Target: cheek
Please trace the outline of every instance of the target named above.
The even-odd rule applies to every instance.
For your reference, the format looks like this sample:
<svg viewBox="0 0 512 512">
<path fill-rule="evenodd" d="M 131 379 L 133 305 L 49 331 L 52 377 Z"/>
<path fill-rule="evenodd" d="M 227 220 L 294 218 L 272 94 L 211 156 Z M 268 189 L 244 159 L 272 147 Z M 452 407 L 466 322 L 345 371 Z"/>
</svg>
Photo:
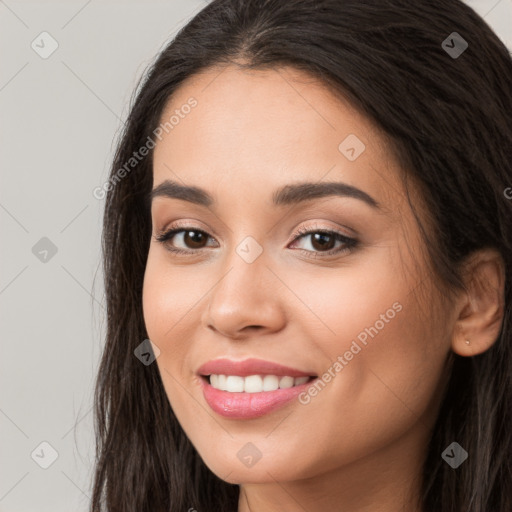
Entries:
<svg viewBox="0 0 512 512">
<path fill-rule="evenodd" d="M 188 317 L 201 295 L 201 288 L 200 283 L 194 280 L 194 275 L 179 268 L 173 269 L 166 259 L 165 254 L 161 255 L 159 250 L 151 249 L 149 253 L 144 277 L 143 292 L 143 311 L 145 324 L 150 338 L 156 342 L 166 340 L 166 345 L 174 345 L 167 340 L 181 339 L 175 334 L 182 329 L 186 323 L 180 320 Z"/>
<path fill-rule="evenodd" d="M 187 343 L 183 342 L 192 335 L 184 330 L 188 324 L 189 316 L 194 314 L 193 304 L 197 301 L 194 284 L 185 281 L 179 271 L 170 272 L 170 266 L 163 261 L 161 256 L 152 255 L 150 250 L 144 278 L 142 303 L 145 326 L 149 338 L 160 349 L 160 354 L 156 361 L 168 396 L 177 396 L 170 388 L 173 384 L 172 375 L 180 378 L 186 354 Z"/>
<path fill-rule="evenodd" d="M 190 423 L 186 416 L 182 418 L 181 411 L 186 411 L 189 406 L 183 393 L 183 386 L 187 385 L 183 373 L 184 363 L 187 357 L 187 343 L 179 341 L 188 339 L 192 335 L 184 330 L 189 320 L 189 315 L 193 314 L 192 306 L 197 300 L 193 291 L 194 287 L 184 281 L 179 271 L 170 273 L 168 265 L 150 251 L 144 277 L 143 294 L 143 315 L 147 333 L 149 338 L 161 350 L 156 362 L 163 383 L 164 389 L 172 408 L 180 423 Z"/>
<path fill-rule="evenodd" d="M 415 294 L 405 287 L 401 289 L 395 286 L 391 293 L 389 288 L 368 293 L 361 297 L 368 308 L 358 314 L 353 307 L 347 309 L 350 313 L 340 314 L 336 327 L 342 333 L 344 328 L 347 335 L 343 342 L 343 352 L 338 349 L 338 354 L 343 354 L 346 363 L 339 375 L 332 382 L 332 396 L 342 407 L 334 412 L 331 422 L 348 431 L 355 417 L 360 428 L 355 434 L 358 444 L 368 450 L 387 443 L 404 433 L 419 421 L 427 425 L 435 416 L 439 388 L 449 347 L 441 332 L 436 327 L 436 320 L 427 317 L 424 308 L 418 302 Z"/>
<path fill-rule="evenodd" d="M 202 301 L 212 284 L 202 278 L 201 273 L 184 267 L 172 267 L 164 254 L 157 250 L 150 251 L 144 277 L 142 302 L 144 320 L 148 337 L 160 348 L 160 354 L 156 361 L 168 396 L 174 407 L 177 400 L 181 400 L 183 393 L 183 386 L 188 387 L 196 378 L 191 372 L 193 362 L 197 360 L 196 346 L 191 341 L 197 338 L 197 330 L 199 325 Z"/>
<path fill-rule="evenodd" d="M 449 343 L 440 327 L 444 319 L 430 317 L 426 312 L 425 304 L 421 304 L 417 297 L 425 295 L 400 279 L 397 273 L 381 274 L 376 273 L 370 278 L 356 276 L 344 278 L 342 290 L 335 286 L 325 287 L 316 307 L 322 312 L 322 320 L 331 331 L 331 335 L 325 336 L 322 342 L 324 350 L 331 358 L 329 368 L 341 355 L 344 377 L 333 381 L 333 392 L 339 388 L 340 394 L 349 394 L 353 398 L 360 397 L 361 403 L 371 403 L 383 410 L 391 406 L 407 410 L 407 404 L 423 409 L 427 406 L 440 378 L 449 349 Z"/>
</svg>

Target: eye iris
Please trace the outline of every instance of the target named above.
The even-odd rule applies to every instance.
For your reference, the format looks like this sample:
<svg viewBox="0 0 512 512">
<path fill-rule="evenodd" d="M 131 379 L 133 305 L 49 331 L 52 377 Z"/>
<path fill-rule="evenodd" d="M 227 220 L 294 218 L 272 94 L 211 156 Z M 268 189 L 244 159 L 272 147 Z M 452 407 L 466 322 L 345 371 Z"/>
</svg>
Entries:
<svg viewBox="0 0 512 512">
<path fill-rule="evenodd" d="M 334 241 L 335 241 L 333 236 L 325 233 L 314 233 L 312 236 L 313 240 L 312 245 L 315 249 L 322 250 L 328 250 L 334 247 Z M 319 247 L 315 247 L 317 243 L 320 243 Z"/>
<path fill-rule="evenodd" d="M 184 240 L 187 246 L 194 248 L 199 248 L 203 247 L 202 243 L 207 239 L 202 232 L 196 231 L 186 231 L 184 234 Z"/>
</svg>

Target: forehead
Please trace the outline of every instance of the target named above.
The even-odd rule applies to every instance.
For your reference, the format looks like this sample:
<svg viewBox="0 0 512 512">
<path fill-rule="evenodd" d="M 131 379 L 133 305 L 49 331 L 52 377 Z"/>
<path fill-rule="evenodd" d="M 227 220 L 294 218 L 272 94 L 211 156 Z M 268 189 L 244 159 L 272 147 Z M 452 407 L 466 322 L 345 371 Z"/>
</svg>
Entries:
<svg viewBox="0 0 512 512">
<path fill-rule="evenodd" d="M 399 186 L 396 181 L 396 164 L 377 128 L 339 95 L 335 95 L 328 87 L 303 71 L 288 67 L 264 70 L 245 70 L 231 66 L 211 68 L 186 80 L 169 101 L 161 117 L 161 126 L 167 126 L 156 146 L 154 156 L 154 186 L 168 179 L 179 179 L 191 184 L 222 190 L 222 184 L 250 193 L 269 185 L 273 188 L 295 181 L 337 180 L 374 192 L 374 198 L 386 183 L 396 190 Z"/>
</svg>

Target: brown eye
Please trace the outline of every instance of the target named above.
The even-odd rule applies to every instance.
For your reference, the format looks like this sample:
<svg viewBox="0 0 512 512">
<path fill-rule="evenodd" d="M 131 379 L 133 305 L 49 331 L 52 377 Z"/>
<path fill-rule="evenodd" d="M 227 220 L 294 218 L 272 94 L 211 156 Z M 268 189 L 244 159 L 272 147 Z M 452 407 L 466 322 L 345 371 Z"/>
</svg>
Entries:
<svg viewBox="0 0 512 512">
<path fill-rule="evenodd" d="M 314 233 L 311 235 L 311 246 L 315 249 L 320 251 L 324 250 L 328 250 L 334 248 L 335 242 L 336 242 L 335 237 L 329 234 L 325 233 Z"/>
<path fill-rule="evenodd" d="M 184 235 L 183 236 L 183 241 L 187 247 L 193 249 L 197 249 L 202 248 L 207 241 L 208 237 L 206 234 L 200 231 L 191 230 L 189 231 L 183 231 Z"/>
<path fill-rule="evenodd" d="M 311 256 L 316 258 L 338 254 L 347 253 L 356 248 L 358 241 L 335 231 L 330 230 L 310 229 L 312 230 L 299 229 L 294 240 L 292 245 Z"/>
<path fill-rule="evenodd" d="M 156 236 L 156 240 L 162 243 L 172 252 L 181 253 L 194 252 L 194 250 L 199 250 L 206 247 L 210 236 L 202 230 L 190 228 L 175 228 Z"/>
</svg>

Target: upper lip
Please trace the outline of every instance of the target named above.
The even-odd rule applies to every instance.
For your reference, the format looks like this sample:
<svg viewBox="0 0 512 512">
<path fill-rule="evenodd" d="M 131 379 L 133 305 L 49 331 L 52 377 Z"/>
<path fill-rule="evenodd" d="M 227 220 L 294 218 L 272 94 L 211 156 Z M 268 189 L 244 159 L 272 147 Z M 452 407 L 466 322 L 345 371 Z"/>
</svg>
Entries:
<svg viewBox="0 0 512 512">
<path fill-rule="evenodd" d="M 197 370 L 197 374 L 205 376 L 213 374 L 222 375 L 234 375 L 243 377 L 253 375 L 266 375 L 287 376 L 294 377 L 313 376 L 314 374 L 301 371 L 300 370 L 265 360 L 252 358 L 239 361 L 223 358 L 207 361 Z"/>
</svg>

